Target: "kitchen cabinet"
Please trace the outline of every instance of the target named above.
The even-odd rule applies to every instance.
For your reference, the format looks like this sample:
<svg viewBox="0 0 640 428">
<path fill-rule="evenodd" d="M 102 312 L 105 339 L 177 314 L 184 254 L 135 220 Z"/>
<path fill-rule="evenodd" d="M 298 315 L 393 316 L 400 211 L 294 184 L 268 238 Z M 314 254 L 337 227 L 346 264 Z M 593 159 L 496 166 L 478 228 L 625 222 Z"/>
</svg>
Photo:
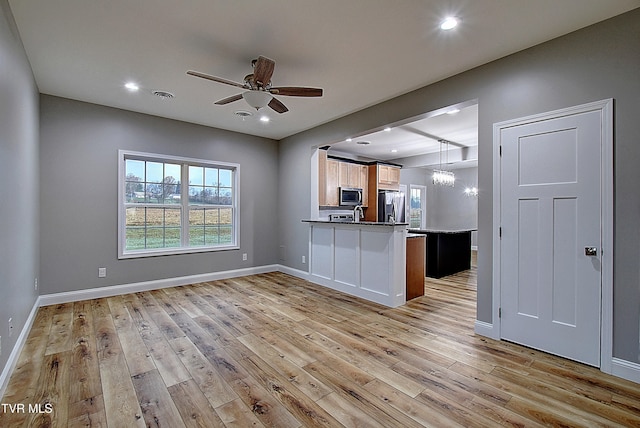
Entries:
<svg viewBox="0 0 640 428">
<path fill-rule="evenodd" d="M 359 187 L 362 188 L 362 204 L 364 207 L 368 207 L 369 191 L 368 167 L 364 165 L 359 165 L 359 169 L 360 183 Z"/>
<path fill-rule="evenodd" d="M 415 235 L 411 234 L 407 236 L 406 251 L 406 297 L 407 301 L 414 298 L 424 295 L 425 269 L 426 255 L 425 257 L 426 247 L 426 235 Z"/>
<path fill-rule="evenodd" d="M 400 166 L 388 165 L 376 163 L 367 166 L 368 182 L 367 190 L 370 195 L 367 195 L 367 209 L 365 213 L 365 221 L 378 221 L 378 200 L 377 195 L 380 190 L 400 190 Z"/>
<path fill-rule="evenodd" d="M 362 206 L 367 208 L 369 197 L 369 173 L 368 166 L 357 163 L 328 158 L 326 150 L 318 150 L 318 178 L 319 192 L 318 196 L 319 206 L 328 207 L 335 207 L 339 206 L 339 187 L 354 188 L 361 188 L 363 200 Z"/>
<path fill-rule="evenodd" d="M 377 168 L 378 176 L 378 188 L 386 190 L 399 190 L 400 180 L 400 168 L 395 166 L 378 164 Z"/>
<path fill-rule="evenodd" d="M 439 278 L 459 272 L 470 269 L 471 261 L 471 232 L 476 229 L 450 230 L 410 229 L 410 233 L 422 234 L 426 235 L 427 242 L 426 247 L 426 276 L 435 278 Z"/>
<path fill-rule="evenodd" d="M 333 206 L 337 207 L 339 204 L 339 171 L 340 163 L 336 160 L 327 158 L 327 152 L 324 150 L 318 150 L 318 166 L 319 178 L 318 182 L 319 186 L 318 200 L 320 206 Z"/>
<path fill-rule="evenodd" d="M 356 188 L 362 188 L 360 176 L 360 171 L 361 165 L 353 163 L 345 162 L 339 162 L 339 187 Z"/>
</svg>

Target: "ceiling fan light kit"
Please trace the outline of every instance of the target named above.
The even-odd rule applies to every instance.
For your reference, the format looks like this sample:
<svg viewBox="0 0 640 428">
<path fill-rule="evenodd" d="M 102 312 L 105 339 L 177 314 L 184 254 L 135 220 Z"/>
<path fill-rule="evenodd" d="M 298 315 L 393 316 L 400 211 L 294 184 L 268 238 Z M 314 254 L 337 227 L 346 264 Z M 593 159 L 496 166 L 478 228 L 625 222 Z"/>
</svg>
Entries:
<svg viewBox="0 0 640 428">
<path fill-rule="evenodd" d="M 288 108 L 280 101 L 273 96 L 320 97 L 324 94 L 322 88 L 294 87 L 272 87 L 271 77 L 275 68 L 275 61 L 260 55 L 258 58 L 252 61 L 254 72 L 244 77 L 244 83 L 240 83 L 196 71 L 188 70 L 187 74 L 192 76 L 248 90 L 241 94 L 234 95 L 215 102 L 216 105 L 223 105 L 243 99 L 252 107 L 258 110 L 267 106 L 280 114 L 288 111 Z"/>
<path fill-rule="evenodd" d="M 247 103 L 252 107 L 258 110 L 267 106 L 273 97 L 269 92 L 258 90 L 252 90 L 243 93 L 242 96 Z"/>
</svg>

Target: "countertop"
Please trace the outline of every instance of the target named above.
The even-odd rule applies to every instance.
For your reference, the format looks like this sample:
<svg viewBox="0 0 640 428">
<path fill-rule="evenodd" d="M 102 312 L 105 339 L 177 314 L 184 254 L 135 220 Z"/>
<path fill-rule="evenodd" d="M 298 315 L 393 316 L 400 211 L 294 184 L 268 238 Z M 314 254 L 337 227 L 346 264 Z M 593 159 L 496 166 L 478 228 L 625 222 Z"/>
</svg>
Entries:
<svg viewBox="0 0 640 428">
<path fill-rule="evenodd" d="M 408 232 L 411 233 L 422 234 L 435 233 L 452 234 L 470 232 L 478 230 L 476 229 L 452 229 L 448 230 L 440 229 L 409 229 Z"/>
<path fill-rule="evenodd" d="M 377 226 L 408 226 L 408 223 L 398 223 L 382 222 L 362 221 L 358 222 L 350 221 L 333 221 L 317 219 L 315 220 L 307 219 L 303 219 L 302 222 L 314 223 L 333 224 L 343 224 L 354 225 Z"/>
</svg>

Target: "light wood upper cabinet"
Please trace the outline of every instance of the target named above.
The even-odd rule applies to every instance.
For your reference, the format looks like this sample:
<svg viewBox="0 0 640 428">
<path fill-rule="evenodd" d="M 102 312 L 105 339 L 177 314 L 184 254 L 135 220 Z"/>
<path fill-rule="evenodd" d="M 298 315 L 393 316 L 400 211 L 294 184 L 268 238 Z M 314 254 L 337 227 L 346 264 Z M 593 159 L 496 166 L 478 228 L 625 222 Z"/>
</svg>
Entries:
<svg viewBox="0 0 640 428">
<path fill-rule="evenodd" d="M 339 162 L 339 187 L 356 188 L 361 188 L 360 170 L 361 166 L 360 164 L 351 163 L 347 162 Z"/>
<path fill-rule="evenodd" d="M 400 178 L 400 168 L 395 166 L 386 165 L 382 165 L 378 164 L 378 188 L 388 190 L 399 190 Z"/>
<path fill-rule="evenodd" d="M 332 159 L 327 159 L 327 154 L 325 150 L 319 150 L 318 155 L 318 166 L 319 178 L 318 182 L 319 186 L 318 201 L 320 206 L 339 206 L 339 162 Z"/>
<path fill-rule="evenodd" d="M 364 165 L 359 165 L 359 172 L 360 178 L 359 183 L 360 183 L 359 187 L 363 189 L 362 198 L 362 204 L 364 207 L 368 207 L 369 184 L 368 173 L 368 167 Z"/>
<path fill-rule="evenodd" d="M 363 201 L 362 206 L 368 206 L 368 170 L 367 166 L 355 163 L 339 161 L 339 187 L 356 188 L 361 188 L 363 191 Z"/>
<path fill-rule="evenodd" d="M 318 200 L 320 206 L 331 207 L 335 207 L 339 206 L 339 187 L 356 188 L 361 188 L 363 191 L 363 206 L 368 207 L 369 181 L 369 170 L 368 166 L 356 163 L 329 159 L 325 150 L 318 150 L 318 171 L 319 175 L 318 180 L 319 187 Z"/>
</svg>

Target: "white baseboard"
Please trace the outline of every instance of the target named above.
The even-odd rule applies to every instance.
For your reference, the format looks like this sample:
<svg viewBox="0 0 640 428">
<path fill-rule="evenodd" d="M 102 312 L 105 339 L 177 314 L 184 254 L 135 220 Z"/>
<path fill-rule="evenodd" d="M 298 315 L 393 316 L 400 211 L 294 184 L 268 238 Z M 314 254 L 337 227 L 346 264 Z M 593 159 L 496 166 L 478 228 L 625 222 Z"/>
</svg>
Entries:
<svg viewBox="0 0 640 428">
<path fill-rule="evenodd" d="M 20 355 L 32 326 L 39 307 L 39 299 L 35 301 L 35 302 L 23 327 L 9 356 L 6 364 L 0 375 L 0 398 L 4 396 L 9 380 L 18 361 Z"/>
<path fill-rule="evenodd" d="M 611 365 L 612 369 L 610 374 L 636 383 L 640 383 L 640 364 L 620 359 L 614 357 L 611 360 Z M 498 340 L 500 340 L 500 337 L 495 337 L 496 332 L 495 332 L 492 324 L 476 320 L 474 326 L 474 330 L 476 334 Z"/>
<path fill-rule="evenodd" d="M 477 320 L 476 319 L 474 326 L 474 332 L 479 335 L 491 338 L 496 340 L 500 340 L 500 337 L 495 337 L 496 335 L 493 324 Z"/>
<path fill-rule="evenodd" d="M 280 265 L 267 265 L 255 267 L 187 276 L 148 281 L 82 290 L 41 295 L 38 300 L 39 306 L 44 306 L 113 296 L 138 292 L 147 291 L 171 287 L 238 277 L 270 272 L 279 271 Z"/>
<path fill-rule="evenodd" d="M 640 383 L 640 364 L 631 362 L 613 357 L 612 360 L 612 370 L 611 374 L 613 375 L 633 382 Z"/>
<path fill-rule="evenodd" d="M 279 271 L 301 279 L 308 280 L 310 276 L 308 272 L 292 268 L 287 266 L 281 265 L 279 265 L 278 268 Z"/>
</svg>

